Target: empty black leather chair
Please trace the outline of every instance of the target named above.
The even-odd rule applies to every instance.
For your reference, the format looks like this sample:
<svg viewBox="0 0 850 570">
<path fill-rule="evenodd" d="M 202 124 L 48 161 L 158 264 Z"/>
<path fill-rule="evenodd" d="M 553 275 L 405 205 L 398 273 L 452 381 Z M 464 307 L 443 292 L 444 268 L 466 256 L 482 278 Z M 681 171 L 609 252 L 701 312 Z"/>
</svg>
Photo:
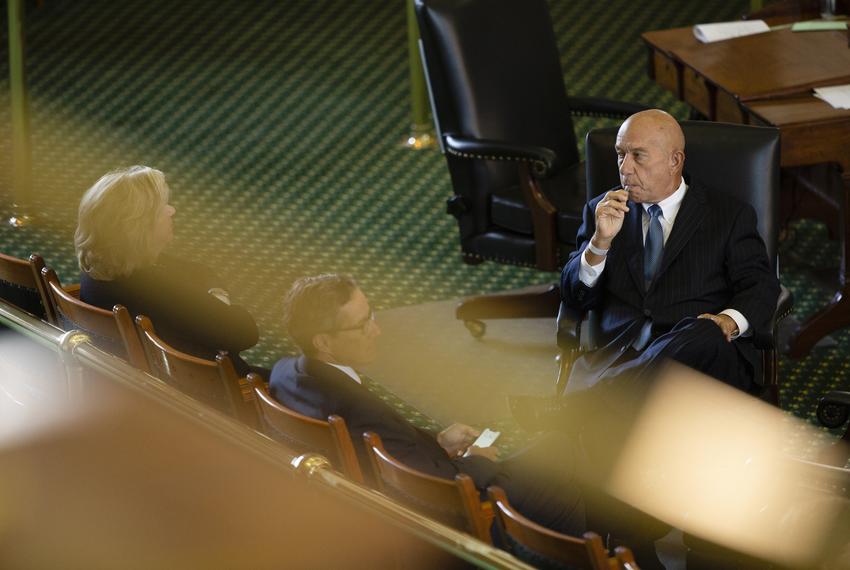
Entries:
<svg viewBox="0 0 850 570">
<path fill-rule="evenodd" d="M 458 220 L 463 261 L 474 264 L 487 260 L 530 266 L 547 271 L 556 271 L 573 247 L 585 198 L 584 166 L 580 161 L 571 114 L 577 114 L 623 118 L 645 107 L 593 98 L 568 98 L 558 48 L 546 0 L 416 0 L 415 6 L 420 29 L 420 44 L 440 147 L 447 160 L 454 193 L 448 200 L 448 212 Z M 458 309 L 458 318 L 465 320 L 555 315 L 558 297 L 549 293 L 538 303 L 513 296 L 481 301 L 474 298 Z"/>
<path fill-rule="evenodd" d="M 686 121 L 681 124 L 686 139 L 685 158 L 685 172 L 709 188 L 730 193 L 752 205 L 758 216 L 758 227 L 778 277 L 779 189 L 779 130 L 771 128 L 697 121 Z M 619 185 L 617 157 L 614 147 L 618 128 L 605 128 L 592 130 L 586 137 L 587 201 Z M 573 360 L 583 350 L 594 347 L 592 313 L 580 327 L 584 315 L 578 315 L 562 304 L 558 319 L 558 340 L 563 352 L 559 377 L 559 390 L 563 390 Z M 753 339 L 756 346 L 764 350 L 763 379 L 756 379 L 767 388 L 770 400 L 778 406 L 778 385 L 776 343 L 776 324 L 791 311 L 793 304 L 791 293 L 783 285 L 774 318 L 773 326 L 770 331 Z"/>
</svg>

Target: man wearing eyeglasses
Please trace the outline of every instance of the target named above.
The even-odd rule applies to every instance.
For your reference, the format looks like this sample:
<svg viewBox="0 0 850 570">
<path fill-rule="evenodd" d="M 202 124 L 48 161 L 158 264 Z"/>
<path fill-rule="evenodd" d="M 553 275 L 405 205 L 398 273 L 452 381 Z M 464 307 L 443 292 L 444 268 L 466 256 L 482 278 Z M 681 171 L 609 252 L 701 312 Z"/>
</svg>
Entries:
<svg viewBox="0 0 850 570">
<path fill-rule="evenodd" d="M 282 359 L 273 368 L 269 387 L 271 395 L 282 404 L 304 415 L 324 420 L 334 413 L 345 419 L 362 464 L 368 465 L 361 434 L 370 431 L 379 434 L 388 453 L 408 466 L 433 476 L 450 479 L 461 472 L 470 476 L 482 493 L 490 484 L 504 487 L 512 504 L 529 519 L 560 532 L 580 537 L 585 530 L 584 503 L 575 480 L 575 463 L 570 445 L 561 436 L 553 434 L 521 453 L 503 461 L 495 461 L 496 448 L 479 448 L 471 445 L 479 434 L 478 429 L 455 423 L 436 435 L 416 428 L 390 406 L 365 387 L 357 370 L 373 361 L 376 355 L 376 345 L 381 332 L 366 297 L 351 277 L 342 275 L 322 275 L 300 279 L 293 284 L 285 299 L 285 324 L 291 337 L 304 353 L 299 357 Z"/>
</svg>

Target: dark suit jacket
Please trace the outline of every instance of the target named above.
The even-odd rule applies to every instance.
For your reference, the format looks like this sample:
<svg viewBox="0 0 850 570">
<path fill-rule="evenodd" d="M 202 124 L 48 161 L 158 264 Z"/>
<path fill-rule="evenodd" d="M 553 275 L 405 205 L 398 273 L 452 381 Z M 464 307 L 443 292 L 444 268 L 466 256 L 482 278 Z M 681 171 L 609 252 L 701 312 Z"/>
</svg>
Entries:
<svg viewBox="0 0 850 570">
<path fill-rule="evenodd" d="M 210 271 L 201 265 L 163 255 L 156 265 L 138 270 L 131 275 L 108 281 L 95 280 L 86 271 L 80 274 L 80 299 L 87 303 L 110 311 L 116 303 L 124 305 L 133 316 L 145 315 L 150 318 L 159 336 L 178 350 L 206 359 L 214 359 L 218 351 L 229 351 L 239 374 L 245 375 L 251 370 L 237 353 L 256 344 L 258 340 L 258 330 L 253 318 L 247 310 L 237 305 L 228 305 L 208 294 L 209 288 L 221 285 Z"/>
<path fill-rule="evenodd" d="M 643 205 L 630 202 L 622 229 L 613 241 L 607 257 L 605 268 L 596 285 L 590 289 L 579 280 L 580 259 L 595 230 L 595 209 L 604 194 L 586 204 L 577 240 L 578 248 L 571 256 L 562 273 L 561 289 L 564 301 L 573 308 L 584 311 L 593 309 L 596 314 L 596 347 L 613 352 L 633 340 L 648 317 L 653 321 L 653 338 L 668 331 L 683 318 L 697 316 L 702 313 L 717 313 L 728 308 L 736 309 L 748 320 L 750 329 L 755 334 L 768 330 L 779 293 L 779 283 L 757 228 L 756 214 L 751 206 L 726 193 L 710 190 L 695 182 L 690 184 L 665 247 L 658 273 L 647 290 L 644 283 L 643 270 L 644 251 L 642 225 Z M 761 381 L 761 357 L 749 336 L 733 341 L 739 353 L 752 367 L 755 380 Z"/>
<path fill-rule="evenodd" d="M 325 420 L 332 414 L 340 415 L 345 421 L 362 465 L 369 465 L 362 435 L 368 431 L 378 433 L 388 453 L 408 466 L 433 476 L 451 479 L 460 471 L 469 475 L 479 489 L 484 489 L 499 472 L 498 464 L 479 456 L 451 459 L 432 434 L 413 426 L 388 404 L 340 370 L 319 360 L 301 356 L 297 358 L 285 358 L 277 362 L 272 370 L 269 391 L 274 399 L 291 409 L 310 417 Z"/>
<path fill-rule="evenodd" d="M 273 368 L 269 385 L 270 395 L 284 405 L 302 414 L 326 421 L 329 415 L 336 414 L 345 419 L 362 465 L 368 465 L 362 434 L 371 430 L 380 436 L 387 451 L 404 464 L 431 475 L 451 479 L 460 471 L 470 475 L 479 489 L 485 488 L 498 472 L 497 464 L 479 456 L 452 460 L 437 442 L 433 435 L 412 425 L 381 399 L 338 369 L 321 361 L 302 356 L 282 359 Z"/>
</svg>

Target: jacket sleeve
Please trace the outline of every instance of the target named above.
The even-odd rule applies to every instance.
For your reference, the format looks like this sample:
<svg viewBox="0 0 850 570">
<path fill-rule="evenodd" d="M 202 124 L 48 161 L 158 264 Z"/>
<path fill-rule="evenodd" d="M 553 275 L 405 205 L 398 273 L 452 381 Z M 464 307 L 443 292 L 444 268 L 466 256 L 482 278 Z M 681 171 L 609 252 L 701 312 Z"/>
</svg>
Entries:
<svg viewBox="0 0 850 570">
<path fill-rule="evenodd" d="M 605 271 L 600 277 L 595 286 L 590 288 L 580 281 L 579 276 L 581 258 L 595 231 L 595 208 L 601 198 L 599 197 L 585 205 L 583 211 L 583 220 L 578 232 L 576 242 L 576 250 L 571 253 L 561 275 L 561 290 L 562 300 L 571 308 L 583 312 L 593 308 L 599 301 L 601 286 L 605 279 Z"/>
<path fill-rule="evenodd" d="M 206 287 L 206 278 L 198 280 L 182 272 L 159 270 L 147 276 L 134 285 L 138 288 L 137 294 L 148 299 L 144 304 L 148 309 L 155 326 L 164 326 L 195 343 L 220 350 L 240 351 L 255 345 L 260 336 L 254 319 L 246 309 L 238 305 L 228 305 L 208 293 Z"/>
<path fill-rule="evenodd" d="M 332 399 L 335 403 L 335 411 L 344 417 L 349 426 L 349 430 L 358 450 L 362 450 L 361 458 L 368 460 L 365 450 L 363 434 L 370 431 L 379 435 L 387 452 L 403 464 L 431 475 L 451 479 L 457 472 L 448 455 L 437 443 L 432 436 L 417 429 L 386 403 L 363 387 L 353 384 L 336 386 Z"/>
<path fill-rule="evenodd" d="M 770 326 L 780 290 L 779 282 L 768 258 L 765 245 L 758 231 L 755 210 L 749 205 L 744 205 L 739 211 L 733 225 L 725 253 L 727 274 L 732 292 L 732 296 L 728 307 L 736 310 L 743 314 L 748 321 L 754 335 L 764 334 Z"/>
</svg>

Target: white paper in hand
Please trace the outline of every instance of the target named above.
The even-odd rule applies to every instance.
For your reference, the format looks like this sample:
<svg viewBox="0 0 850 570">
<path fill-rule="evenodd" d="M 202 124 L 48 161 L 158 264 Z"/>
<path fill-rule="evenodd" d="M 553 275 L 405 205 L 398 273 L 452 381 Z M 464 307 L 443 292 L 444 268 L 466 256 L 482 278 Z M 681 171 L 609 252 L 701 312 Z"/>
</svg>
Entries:
<svg viewBox="0 0 850 570">
<path fill-rule="evenodd" d="M 500 435 L 500 432 L 491 430 L 489 428 L 485 428 L 472 445 L 473 446 L 484 448 L 492 445 Z M 463 456 L 468 457 L 471 451 L 467 449 Z"/>
</svg>

